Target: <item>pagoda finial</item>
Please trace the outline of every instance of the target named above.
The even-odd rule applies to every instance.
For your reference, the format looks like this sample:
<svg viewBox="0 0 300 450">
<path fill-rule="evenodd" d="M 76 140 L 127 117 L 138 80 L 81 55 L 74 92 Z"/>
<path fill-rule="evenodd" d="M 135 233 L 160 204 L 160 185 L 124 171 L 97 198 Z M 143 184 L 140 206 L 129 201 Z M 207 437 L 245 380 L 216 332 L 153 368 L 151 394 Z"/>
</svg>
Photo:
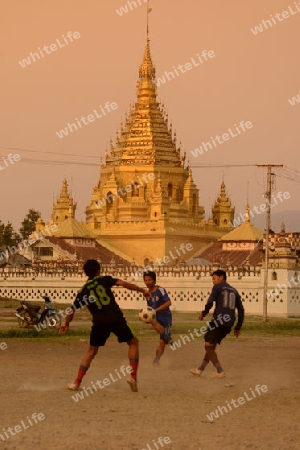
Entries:
<svg viewBox="0 0 300 450">
<path fill-rule="evenodd" d="M 227 196 L 226 195 L 226 193 L 224 179 L 224 173 L 223 176 L 223 180 L 221 184 L 221 197 Z"/>
<path fill-rule="evenodd" d="M 148 0 L 147 5 L 147 43 L 149 40 L 149 14 L 152 10 L 152 7 L 150 7 L 150 0 Z"/>
<path fill-rule="evenodd" d="M 143 58 L 143 61 L 140 67 L 139 72 L 140 79 L 145 78 L 152 79 L 154 82 L 155 76 L 155 70 L 154 66 L 152 62 L 150 51 L 149 27 L 149 13 L 153 10 L 150 6 L 150 0 L 148 0 L 147 5 L 147 38 L 146 45 Z"/>
<path fill-rule="evenodd" d="M 66 176 L 63 181 L 63 184 L 61 193 L 61 197 L 63 196 L 67 196 L 68 194 L 68 184 L 66 178 Z"/>
<path fill-rule="evenodd" d="M 245 211 L 245 223 L 250 223 L 250 214 L 249 216 L 250 207 L 248 201 L 247 199 L 247 201 Z"/>
</svg>

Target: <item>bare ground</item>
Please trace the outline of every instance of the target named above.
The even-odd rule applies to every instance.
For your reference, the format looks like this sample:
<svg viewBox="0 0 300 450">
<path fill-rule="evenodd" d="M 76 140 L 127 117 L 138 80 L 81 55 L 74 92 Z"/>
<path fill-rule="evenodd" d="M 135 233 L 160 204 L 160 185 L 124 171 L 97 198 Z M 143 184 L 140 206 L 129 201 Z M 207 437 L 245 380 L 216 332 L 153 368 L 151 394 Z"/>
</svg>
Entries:
<svg viewBox="0 0 300 450">
<path fill-rule="evenodd" d="M 156 342 L 140 342 L 139 393 L 129 391 L 125 378 L 117 379 L 116 371 L 123 365 L 128 366 L 126 344 L 119 345 L 112 339 L 99 352 L 84 380 L 83 387 L 96 386 L 97 390 L 88 395 L 81 391 L 84 398 L 75 402 L 72 398 L 73 393 L 66 389 L 66 384 L 74 379 L 80 361 L 89 342 L 80 340 L 72 344 L 24 342 L 6 339 L 7 350 L 0 350 L 1 366 L 0 388 L 1 394 L 0 449 L 27 449 L 122 450 L 155 450 L 163 448 L 167 450 L 198 450 L 291 449 L 300 449 L 300 380 L 299 337 L 264 337 L 239 340 L 228 337 L 218 349 L 218 355 L 226 370 L 227 378 L 219 380 L 211 379 L 212 369 L 209 365 L 203 378 L 192 377 L 187 370 L 200 362 L 203 352 L 203 339 L 192 342 L 175 351 L 167 348 L 159 369 L 151 366 Z M 206 417 L 217 408 L 226 405 L 228 411 L 212 422 Z M 117 381 L 111 381 L 104 389 L 97 388 L 96 381 L 109 377 L 110 372 Z M 28 420 L 34 412 L 44 414 L 45 419 L 30 426 Z M 251 393 L 257 385 L 267 385 L 268 391 L 254 398 Z M 22 422 L 29 427 L 11 436 L 7 428 L 13 429 Z M 232 411 L 228 408 L 228 402 L 244 396 L 245 404 L 235 407 L 230 403 Z M 157 443 L 159 436 L 170 438 L 171 443 Z"/>
</svg>

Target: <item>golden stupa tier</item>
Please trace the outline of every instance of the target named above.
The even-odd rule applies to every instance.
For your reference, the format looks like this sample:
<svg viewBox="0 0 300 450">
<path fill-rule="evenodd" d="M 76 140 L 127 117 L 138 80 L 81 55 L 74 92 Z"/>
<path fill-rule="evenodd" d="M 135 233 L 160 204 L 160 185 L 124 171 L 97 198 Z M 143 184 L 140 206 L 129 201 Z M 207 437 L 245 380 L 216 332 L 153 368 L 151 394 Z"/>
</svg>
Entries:
<svg viewBox="0 0 300 450">
<path fill-rule="evenodd" d="M 108 166 L 140 164 L 141 165 L 165 165 L 169 167 L 184 167 L 184 157 L 180 154 L 180 149 L 176 147 L 176 135 L 172 138 L 172 131 L 170 126 L 168 126 L 168 118 L 162 106 L 157 100 L 157 93 L 155 75 L 155 69 L 153 65 L 150 53 L 149 40 L 147 40 L 143 61 L 140 67 L 139 73 L 137 100 L 134 107 L 130 108 L 129 114 L 120 130 L 120 135 L 117 135 L 115 146 L 111 145 L 110 155 L 106 155 L 106 165 Z"/>
</svg>

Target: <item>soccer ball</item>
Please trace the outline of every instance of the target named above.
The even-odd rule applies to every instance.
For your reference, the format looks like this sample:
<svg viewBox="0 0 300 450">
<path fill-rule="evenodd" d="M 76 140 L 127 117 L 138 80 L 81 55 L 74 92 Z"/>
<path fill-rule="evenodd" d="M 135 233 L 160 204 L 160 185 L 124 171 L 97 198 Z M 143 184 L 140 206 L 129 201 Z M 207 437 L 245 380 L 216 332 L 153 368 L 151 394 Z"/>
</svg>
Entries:
<svg viewBox="0 0 300 450">
<path fill-rule="evenodd" d="M 156 317 L 156 313 L 154 309 L 148 306 L 146 308 L 142 308 L 139 313 L 139 319 L 144 323 L 151 323 Z"/>
</svg>

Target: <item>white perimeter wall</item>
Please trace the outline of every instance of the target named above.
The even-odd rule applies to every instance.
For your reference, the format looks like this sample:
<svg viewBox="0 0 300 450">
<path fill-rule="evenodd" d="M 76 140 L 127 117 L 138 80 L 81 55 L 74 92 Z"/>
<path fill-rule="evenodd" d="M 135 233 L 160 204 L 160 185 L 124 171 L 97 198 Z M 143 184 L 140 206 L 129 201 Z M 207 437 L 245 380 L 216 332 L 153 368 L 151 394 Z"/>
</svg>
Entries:
<svg viewBox="0 0 300 450">
<path fill-rule="evenodd" d="M 2 297 L 33 301 L 41 300 L 42 295 L 48 294 L 55 303 L 71 303 L 75 299 L 76 293 L 85 282 L 86 276 L 75 274 L 65 277 L 55 274 L 33 276 L 16 272 L 11 274 L 2 272 L 0 276 L 0 296 Z M 172 301 L 172 310 L 177 311 L 190 311 L 199 312 L 203 310 L 212 288 L 210 272 L 196 272 L 181 272 L 169 277 L 169 272 L 157 277 L 157 283 L 167 290 Z M 294 316 L 300 316 L 300 283 L 289 288 L 287 282 L 294 272 L 281 269 L 277 281 L 269 281 L 269 292 L 273 289 L 277 289 L 276 293 L 268 300 L 268 315 L 281 317 Z M 244 305 L 246 314 L 262 316 L 263 311 L 263 269 L 259 275 L 247 274 L 241 277 L 231 272 L 227 281 L 239 291 Z M 126 309 L 140 309 L 146 304 L 142 294 L 122 288 L 114 288 L 115 297 L 121 308 Z M 127 273 L 119 273 L 119 278 L 144 286 L 141 276 L 137 278 Z"/>
</svg>

